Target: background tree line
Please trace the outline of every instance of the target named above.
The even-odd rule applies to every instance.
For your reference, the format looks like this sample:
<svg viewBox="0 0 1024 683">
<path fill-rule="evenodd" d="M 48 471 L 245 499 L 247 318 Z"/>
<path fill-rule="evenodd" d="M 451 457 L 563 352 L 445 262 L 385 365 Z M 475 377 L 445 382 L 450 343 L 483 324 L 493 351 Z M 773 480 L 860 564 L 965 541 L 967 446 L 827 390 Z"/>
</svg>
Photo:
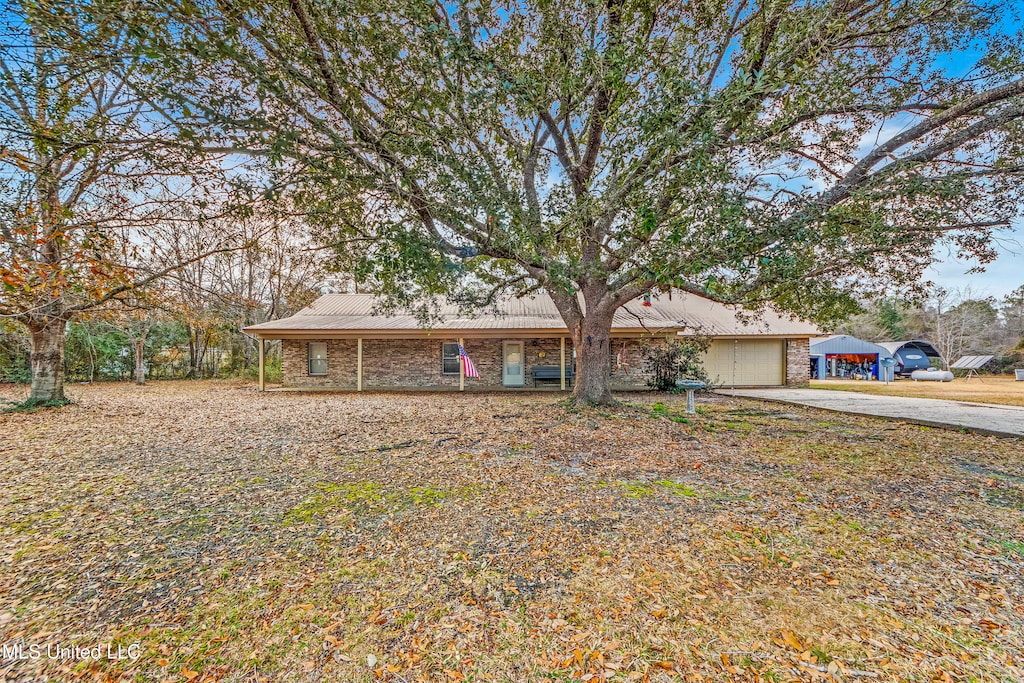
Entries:
<svg viewBox="0 0 1024 683">
<path fill-rule="evenodd" d="M 126 380 L 139 378 L 136 350 L 140 323 L 145 325 L 141 356 L 146 377 L 157 379 L 232 377 L 252 377 L 256 371 L 256 340 L 240 331 L 245 326 L 292 314 L 323 291 L 351 289 L 351 283 L 325 271 L 320 254 L 294 225 L 274 231 L 274 238 L 252 248 L 192 264 L 170 278 L 165 296 L 178 302 L 174 305 L 151 303 L 136 310 L 104 309 L 96 315 L 69 324 L 64 355 L 65 371 L 69 381 Z M 937 290 L 933 296 L 917 304 L 886 297 L 865 302 L 863 311 L 839 326 L 837 332 L 876 342 L 922 339 L 932 342 L 950 364 L 964 355 L 993 355 L 997 358 L 983 370 L 1000 374 L 1024 366 L 1024 285 L 1002 298 L 977 295 L 968 288 L 960 291 Z M 9 321 L 0 325 L 0 382 L 28 382 L 30 378 L 30 337 Z M 268 347 L 267 376 L 272 382 L 280 373 L 280 346 L 274 343 Z"/>
<path fill-rule="evenodd" d="M 255 375 L 257 362 L 257 341 L 240 330 L 245 326 L 293 314 L 338 282 L 325 271 L 321 250 L 313 245 L 302 221 L 253 216 L 247 219 L 231 219 L 233 227 L 251 238 L 244 247 L 186 263 L 168 274 L 159 287 L 137 292 L 132 300 L 123 298 L 97 308 L 67 324 L 63 357 L 65 375 L 69 381 L 117 380 L 155 378 L 202 378 Z M 28 382 L 31 378 L 31 336 L 24 327 L 10 320 L 0 323 L 0 382 Z M 178 259 L 226 228 L 220 224 L 182 223 L 167 227 L 163 236 L 170 260 Z M 266 351 L 270 379 L 280 370 L 279 345 L 271 344 Z"/>
</svg>

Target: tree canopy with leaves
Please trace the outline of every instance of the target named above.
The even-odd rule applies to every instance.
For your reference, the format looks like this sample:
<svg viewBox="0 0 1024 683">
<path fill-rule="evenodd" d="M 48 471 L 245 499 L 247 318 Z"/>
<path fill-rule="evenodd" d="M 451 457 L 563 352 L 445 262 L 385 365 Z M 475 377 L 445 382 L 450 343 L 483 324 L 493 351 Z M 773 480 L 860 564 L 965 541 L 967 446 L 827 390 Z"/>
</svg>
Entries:
<svg viewBox="0 0 1024 683">
<path fill-rule="evenodd" d="M 1024 103 L 1020 36 L 1009 35 L 1014 9 L 964 0 L 531 0 L 514 3 L 483 0 L 179 0 L 153 9 L 144 49 L 175 78 L 164 88 L 167 105 L 193 133 L 267 159 L 275 169 L 301 170 L 295 196 L 321 218 L 340 261 L 399 300 L 475 287 L 478 291 L 547 292 L 561 313 L 578 351 L 575 397 L 607 402 L 612 314 L 624 303 L 650 290 L 673 288 L 755 308 L 766 303 L 821 320 L 832 320 L 854 308 L 856 294 L 914 290 L 939 240 L 984 261 L 993 256 L 989 237 L 1020 213 Z"/>
</svg>

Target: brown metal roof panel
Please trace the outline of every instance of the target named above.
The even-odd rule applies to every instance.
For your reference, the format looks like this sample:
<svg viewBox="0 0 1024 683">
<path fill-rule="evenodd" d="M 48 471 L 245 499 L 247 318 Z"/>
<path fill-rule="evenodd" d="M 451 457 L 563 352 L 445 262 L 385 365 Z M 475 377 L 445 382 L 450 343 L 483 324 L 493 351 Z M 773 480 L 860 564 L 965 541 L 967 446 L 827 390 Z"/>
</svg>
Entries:
<svg viewBox="0 0 1024 683">
<path fill-rule="evenodd" d="M 817 327 L 802 321 L 788 319 L 770 310 L 766 311 L 747 324 L 740 320 L 736 309 L 691 294 L 674 293 L 671 299 L 666 296 L 653 296 L 648 307 L 640 301 L 630 302 L 614 313 L 612 325 L 615 329 L 657 333 L 679 330 L 717 335 L 753 336 L 766 335 L 818 335 Z M 405 312 L 389 316 L 378 313 L 376 296 L 368 294 L 335 294 L 324 296 L 292 317 L 248 327 L 245 331 L 270 332 L 277 330 L 335 330 L 339 331 L 380 330 L 424 332 L 415 316 Z M 567 330 L 552 301 L 546 296 L 533 296 L 519 299 L 508 299 L 499 303 L 501 314 L 485 313 L 471 317 L 454 305 L 445 304 L 438 308 L 443 320 L 433 322 L 431 328 L 438 331 L 453 330 L 497 330 L 536 329 Z"/>
</svg>

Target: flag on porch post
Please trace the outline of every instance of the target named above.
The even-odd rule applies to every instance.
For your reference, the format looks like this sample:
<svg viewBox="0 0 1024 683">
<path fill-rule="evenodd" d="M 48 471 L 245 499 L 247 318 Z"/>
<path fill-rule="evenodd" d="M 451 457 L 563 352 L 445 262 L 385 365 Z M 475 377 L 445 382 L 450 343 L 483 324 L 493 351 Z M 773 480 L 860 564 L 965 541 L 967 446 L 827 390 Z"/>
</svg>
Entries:
<svg viewBox="0 0 1024 683">
<path fill-rule="evenodd" d="M 477 379 L 481 378 L 475 366 L 468 355 L 463 346 L 459 343 L 459 352 L 463 368 L 463 372 L 465 376 Z"/>
</svg>

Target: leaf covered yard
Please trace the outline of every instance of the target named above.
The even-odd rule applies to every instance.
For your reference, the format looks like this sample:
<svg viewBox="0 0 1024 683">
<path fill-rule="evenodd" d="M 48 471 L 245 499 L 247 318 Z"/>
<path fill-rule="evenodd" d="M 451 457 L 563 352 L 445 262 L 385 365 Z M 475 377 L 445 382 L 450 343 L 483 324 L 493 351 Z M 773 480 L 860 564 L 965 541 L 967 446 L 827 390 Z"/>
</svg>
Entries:
<svg viewBox="0 0 1024 683">
<path fill-rule="evenodd" d="M 550 394 L 260 394 L 245 383 L 179 383 L 133 387 L 118 385 L 74 387 L 75 406 L 0 416 L 0 449 L 5 481 L 0 494 L 0 643 L 139 646 L 137 659 L 5 659 L 0 670 L 7 681 L 555 681 L 1022 680 L 1024 669 L 1024 475 L 1020 442 L 723 397 L 704 398 L 695 417 L 685 415 L 685 399 L 636 394 L 616 408 L 570 409 Z"/>
</svg>

